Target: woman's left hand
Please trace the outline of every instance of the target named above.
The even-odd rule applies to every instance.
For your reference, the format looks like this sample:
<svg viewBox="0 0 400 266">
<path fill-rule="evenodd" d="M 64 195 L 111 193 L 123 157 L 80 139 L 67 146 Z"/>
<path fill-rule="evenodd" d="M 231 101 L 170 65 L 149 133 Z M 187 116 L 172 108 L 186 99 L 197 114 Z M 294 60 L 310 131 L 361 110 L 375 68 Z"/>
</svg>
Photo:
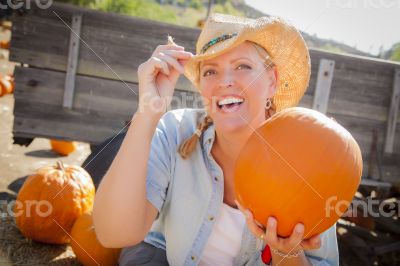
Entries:
<svg viewBox="0 0 400 266">
<path fill-rule="evenodd" d="M 237 201 L 235 201 L 239 208 L 246 217 L 246 221 L 248 226 L 250 230 L 257 238 L 261 238 L 272 248 L 282 253 L 290 255 L 298 252 L 301 250 L 308 250 L 319 249 L 321 246 L 321 239 L 319 234 L 305 240 L 303 239 L 304 233 L 304 228 L 303 224 L 299 223 L 295 226 L 292 233 L 289 237 L 285 238 L 279 237 L 277 234 L 277 220 L 273 217 L 269 217 L 267 222 L 267 226 L 266 228 L 258 223 L 254 218 L 252 214 L 248 209 L 244 209 Z"/>
</svg>

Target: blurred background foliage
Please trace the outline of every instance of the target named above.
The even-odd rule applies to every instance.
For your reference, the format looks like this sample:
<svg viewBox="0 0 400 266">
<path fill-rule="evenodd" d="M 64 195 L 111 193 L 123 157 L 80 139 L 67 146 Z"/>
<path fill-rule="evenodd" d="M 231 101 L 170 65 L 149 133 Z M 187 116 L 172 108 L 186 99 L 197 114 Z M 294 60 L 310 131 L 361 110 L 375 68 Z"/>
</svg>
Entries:
<svg viewBox="0 0 400 266">
<path fill-rule="evenodd" d="M 199 20 L 206 18 L 207 12 L 208 0 L 127 0 L 58 0 L 58 2 L 63 2 L 108 12 L 112 12 L 131 16 L 135 16 L 183 26 L 193 27 L 197 27 Z M 238 3 L 244 3 L 244 1 L 236 0 L 215 0 L 211 12 L 216 12 L 235 15 L 238 16 L 246 16 L 243 12 L 234 6 L 233 2 Z"/>
</svg>

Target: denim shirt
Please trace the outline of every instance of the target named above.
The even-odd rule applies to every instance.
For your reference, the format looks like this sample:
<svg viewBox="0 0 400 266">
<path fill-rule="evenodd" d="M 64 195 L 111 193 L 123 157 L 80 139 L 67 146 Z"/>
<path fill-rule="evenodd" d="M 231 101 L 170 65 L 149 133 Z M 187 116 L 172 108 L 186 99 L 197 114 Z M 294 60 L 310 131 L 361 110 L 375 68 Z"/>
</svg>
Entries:
<svg viewBox="0 0 400 266">
<path fill-rule="evenodd" d="M 201 258 L 202 253 L 212 230 L 215 221 L 223 202 L 224 190 L 224 178 L 222 169 L 212 157 L 211 150 L 215 137 L 215 128 L 212 124 L 202 135 L 194 151 L 187 159 L 183 159 L 177 151 L 180 143 L 192 135 L 198 123 L 205 115 L 205 111 L 201 109 L 179 109 L 168 112 L 160 119 L 151 142 L 151 149 L 148 162 L 146 185 L 147 191 L 147 198 L 159 211 L 158 215 L 144 241 L 155 246 L 166 250 L 167 257 L 170 265 L 197 265 Z M 338 251 L 335 225 L 321 235 L 322 245 L 320 249 L 306 252 L 307 256 L 313 265 L 338 265 Z M 262 240 L 257 238 L 251 233 L 246 225 L 242 235 L 241 248 L 238 255 L 234 260 L 234 265 L 265 265 L 261 259 L 261 253 L 265 245 Z"/>
</svg>

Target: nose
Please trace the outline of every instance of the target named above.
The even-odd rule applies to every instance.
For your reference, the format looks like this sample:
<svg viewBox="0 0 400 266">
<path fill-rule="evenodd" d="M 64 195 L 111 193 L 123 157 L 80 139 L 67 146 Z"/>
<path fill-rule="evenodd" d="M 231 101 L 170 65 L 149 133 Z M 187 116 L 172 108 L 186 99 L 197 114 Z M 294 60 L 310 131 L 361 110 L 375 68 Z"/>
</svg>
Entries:
<svg viewBox="0 0 400 266">
<path fill-rule="evenodd" d="M 233 74 L 229 71 L 225 71 L 221 77 L 219 81 L 219 88 L 224 88 L 233 87 L 235 83 L 235 78 Z"/>
</svg>

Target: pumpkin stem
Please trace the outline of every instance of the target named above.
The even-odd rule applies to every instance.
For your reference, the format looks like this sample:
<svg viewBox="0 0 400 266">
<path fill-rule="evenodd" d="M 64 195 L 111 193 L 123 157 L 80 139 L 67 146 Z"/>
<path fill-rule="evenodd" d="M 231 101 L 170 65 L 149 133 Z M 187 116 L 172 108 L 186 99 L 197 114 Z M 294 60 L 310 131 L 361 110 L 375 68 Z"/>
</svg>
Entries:
<svg viewBox="0 0 400 266">
<path fill-rule="evenodd" d="M 64 166 L 62 162 L 63 161 L 59 161 L 55 162 L 57 163 L 57 168 L 58 170 L 62 170 L 64 173 L 65 169 Z"/>
</svg>

